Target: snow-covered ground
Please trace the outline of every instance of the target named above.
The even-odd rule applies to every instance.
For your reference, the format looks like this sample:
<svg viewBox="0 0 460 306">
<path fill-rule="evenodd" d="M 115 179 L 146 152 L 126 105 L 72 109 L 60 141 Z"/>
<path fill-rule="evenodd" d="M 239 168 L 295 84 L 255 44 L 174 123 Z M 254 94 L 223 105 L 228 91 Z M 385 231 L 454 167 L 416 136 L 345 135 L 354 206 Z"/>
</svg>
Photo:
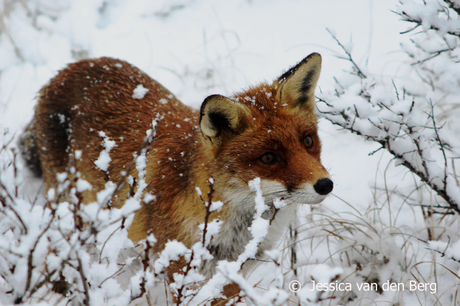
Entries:
<svg viewBox="0 0 460 306">
<path fill-rule="evenodd" d="M 324 61 L 317 92 L 333 92 L 336 87 L 335 79 L 350 69 L 350 63 L 337 57 L 344 55 L 334 36 L 351 52 L 357 63 L 392 91 L 392 80 L 399 84 L 413 81 L 407 70 L 408 56 L 401 49 L 400 42 L 409 38 L 400 34 L 411 26 L 393 12 L 398 4 L 398 0 L 320 0 L 235 0 L 223 1 L 201 0 L 32 0 L 26 1 L 4 0 L 0 7 L 0 145 L 15 135 L 15 140 L 33 116 L 36 94 L 43 85 L 68 63 L 87 57 L 111 56 L 125 60 L 137 66 L 174 93 L 182 102 L 197 108 L 208 95 L 216 93 L 226 95 L 266 80 L 271 81 L 312 52 L 320 52 Z M 454 305 L 453 292 L 442 288 L 459 286 L 459 278 L 436 265 L 414 267 L 422 272 L 404 271 L 401 263 L 406 255 L 408 267 L 427 260 L 438 261 L 436 254 L 426 250 L 427 245 L 394 234 L 409 227 L 415 236 L 427 230 L 427 225 L 419 209 L 409 206 L 404 198 L 395 196 L 400 192 L 406 194 L 420 184 L 404 167 L 396 167 L 392 157 L 376 143 L 367 141 L 322 119 L 319 126 L 323 147 L 322 159 L 334 182 L 334 192 L 320 205 L 304 208 L 298 221 L 300 243 L 297 248 L 298 276 L 284 266 L 287 290 L 289 280 L 299 279 L 302 286 L 311 286 L 308 269 L 312 265 L 325 263 L 332 267 L 343 267 L 341 282 L 352 284 L 388 280 L 409 285 L 410 278 L 431 284 L 435 278 L 438 284 L 436 296 L 441 305 Z M 339 293 L 343 299 L 322 301 L 324 305 L 350 302 L 364 305 L 376 301 L 399 301 L 403 305 L 434 300 L 429 290 L 408 291 L 403 293 L 393 290 L 359 292 L 358 297 Z M 34 198 L 41 182 L 25 171 L 20 193 L 27 198 Z M 261 288 L 272 281 L 262 267 L 252 274 L 250 279 L 254 285 L 264 277 Z M 337 230 L 336 239 L 345 229 L 355 230 L 352 235 L 356 241 L 332 242 L 334 233 L 326 232 Z M 418 194 L 419 200 L 425 204 L 436 204 L 436 199 L 425 191 Z M 441 224 L 439 228 L 449 227 L 446 232 L 458 233 L 458 221 L 449 218 L 449 225 Z M 356 253 L 362 253 L 363 262 L 358 262 Z M 7 163 L 6 155 L 2 155 L 1 164 Z M 442 251 L 441 246 L 431 246 Z M 435 269 L 444 270 L 437 274 Z"/>
</svg>

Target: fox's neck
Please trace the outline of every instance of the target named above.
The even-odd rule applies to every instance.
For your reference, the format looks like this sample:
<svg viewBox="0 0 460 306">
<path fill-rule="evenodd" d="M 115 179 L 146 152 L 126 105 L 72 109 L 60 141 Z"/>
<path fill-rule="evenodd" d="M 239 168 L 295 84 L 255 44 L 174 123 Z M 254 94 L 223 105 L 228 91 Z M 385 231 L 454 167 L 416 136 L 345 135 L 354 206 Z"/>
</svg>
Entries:
<svg viewBox="0 0 460 306">
<path fill-rule="evenodd" d="M 222 195 L 226 200 L 226 204 L 228 209 L 226 218 L 221 226 L 219 233 L 212 239 L 208 248 L 215 260 L 224 260 L 235 261 L 245 250 L 246 246 L 253 237 L 250 231 L 255 214 L 255 193 L 249 189 L 232 189 L 227 185 L 226 192 Z M 269 207 L 262 215 L 262 219 L 269 220 L 270 224 L 268 231 L 264 239 L 259 244 L 257 253 L 253 259 L 244 264 L 243 269 L 243 273 L 250 270 L 253 265 L 257 260 L 265 257 L 264 250 L 269 250 L 274 248 L 286 231 L 289 225 L 295 216 L 298 208 L 298 204 L 291 204 L 279 210 L 275 210 L 272 199 L 266 198 L 264 203 Z M 202 273 L 208 277 L 215 273 L 215 264 L 208 263 L 202 267 Z"/>
</svg>

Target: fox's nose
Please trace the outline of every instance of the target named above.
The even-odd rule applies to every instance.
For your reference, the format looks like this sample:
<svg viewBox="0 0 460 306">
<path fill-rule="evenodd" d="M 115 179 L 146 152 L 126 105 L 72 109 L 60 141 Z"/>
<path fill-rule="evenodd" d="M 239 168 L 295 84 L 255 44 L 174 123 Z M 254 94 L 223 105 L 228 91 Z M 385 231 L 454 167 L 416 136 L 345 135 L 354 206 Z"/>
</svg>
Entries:
<svg viewBox="0 0 460 306">
<path fill-rule="evenodd" d="M 318 180 L 314 186 L 313 186 L 316 192 L 321 195 L 326 195 L 330 193 L 333 189 L 333 182 L 328 178 L 324 178 L 319 180 Z"/>
</svg>

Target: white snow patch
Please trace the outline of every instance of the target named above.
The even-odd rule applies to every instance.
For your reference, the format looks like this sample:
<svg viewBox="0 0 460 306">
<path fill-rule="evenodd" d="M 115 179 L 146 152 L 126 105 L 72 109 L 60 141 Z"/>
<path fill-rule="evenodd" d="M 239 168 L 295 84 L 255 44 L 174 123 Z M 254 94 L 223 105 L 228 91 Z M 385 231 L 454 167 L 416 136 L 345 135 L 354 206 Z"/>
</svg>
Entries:
<svg viewBox="0 0 460 306">
<path fill-rule="evenodd" d="M 140 84 L 134 89 L 132 97 L 134 99 L 143 99 L 148 91 L 150 90 L 146 88 L 141 84 Z"/>
<path fill-rule="evenodd" d="M 99 131 L 99 136 L 103 138 L 103 146 L 105 148 L 101 152 L 97 160 L 94 162 L 97 168 L 103 171 L 107 171 L 111 160 L 109 153 L 112 148 L 116 145 L 114 141 L 109 139 L 109 138 L 103 131 Z"/>
<path fill-rule="evenodd" d="M 76 184 L 77 192 L 81 193 L 85 191 L 93 189 L 92 188 L 92 186 L 89 182 L 85 180 L 80 178 L 81 179 L 78 179 Z"/>
</svg>

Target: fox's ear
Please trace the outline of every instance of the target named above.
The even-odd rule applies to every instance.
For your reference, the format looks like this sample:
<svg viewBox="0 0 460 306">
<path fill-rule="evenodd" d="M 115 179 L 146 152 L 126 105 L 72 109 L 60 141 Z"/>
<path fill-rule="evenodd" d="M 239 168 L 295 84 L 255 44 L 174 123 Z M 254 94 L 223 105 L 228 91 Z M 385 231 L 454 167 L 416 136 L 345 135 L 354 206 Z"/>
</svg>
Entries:
<svg viewBox="0 0 460 306">
<path fill-rule="evenodd" d="M 315 105 L 315 100 L 314 93 L 318 79 L 319 79 L 321 68 L 321 56 L 317 53 L 312 53 L 295 66 L 290 69 L 275 81 L 279 86 L 277 95 L 280 101 L 292 106 L 293 107 L 298 107 L 302 109 L 313 109 Z"/>
<path fill-rule="evenodd" d="M 250 112 L 247 107 L 235 101 L 220 95 L 211 95 L 205 99 L 201 106 L 200 113 L 200 127 L 203 135 L 213 139 L 223 140 L 223 138 L 229 139 L 243 132 L 249 124 Z"/>
</svg>

